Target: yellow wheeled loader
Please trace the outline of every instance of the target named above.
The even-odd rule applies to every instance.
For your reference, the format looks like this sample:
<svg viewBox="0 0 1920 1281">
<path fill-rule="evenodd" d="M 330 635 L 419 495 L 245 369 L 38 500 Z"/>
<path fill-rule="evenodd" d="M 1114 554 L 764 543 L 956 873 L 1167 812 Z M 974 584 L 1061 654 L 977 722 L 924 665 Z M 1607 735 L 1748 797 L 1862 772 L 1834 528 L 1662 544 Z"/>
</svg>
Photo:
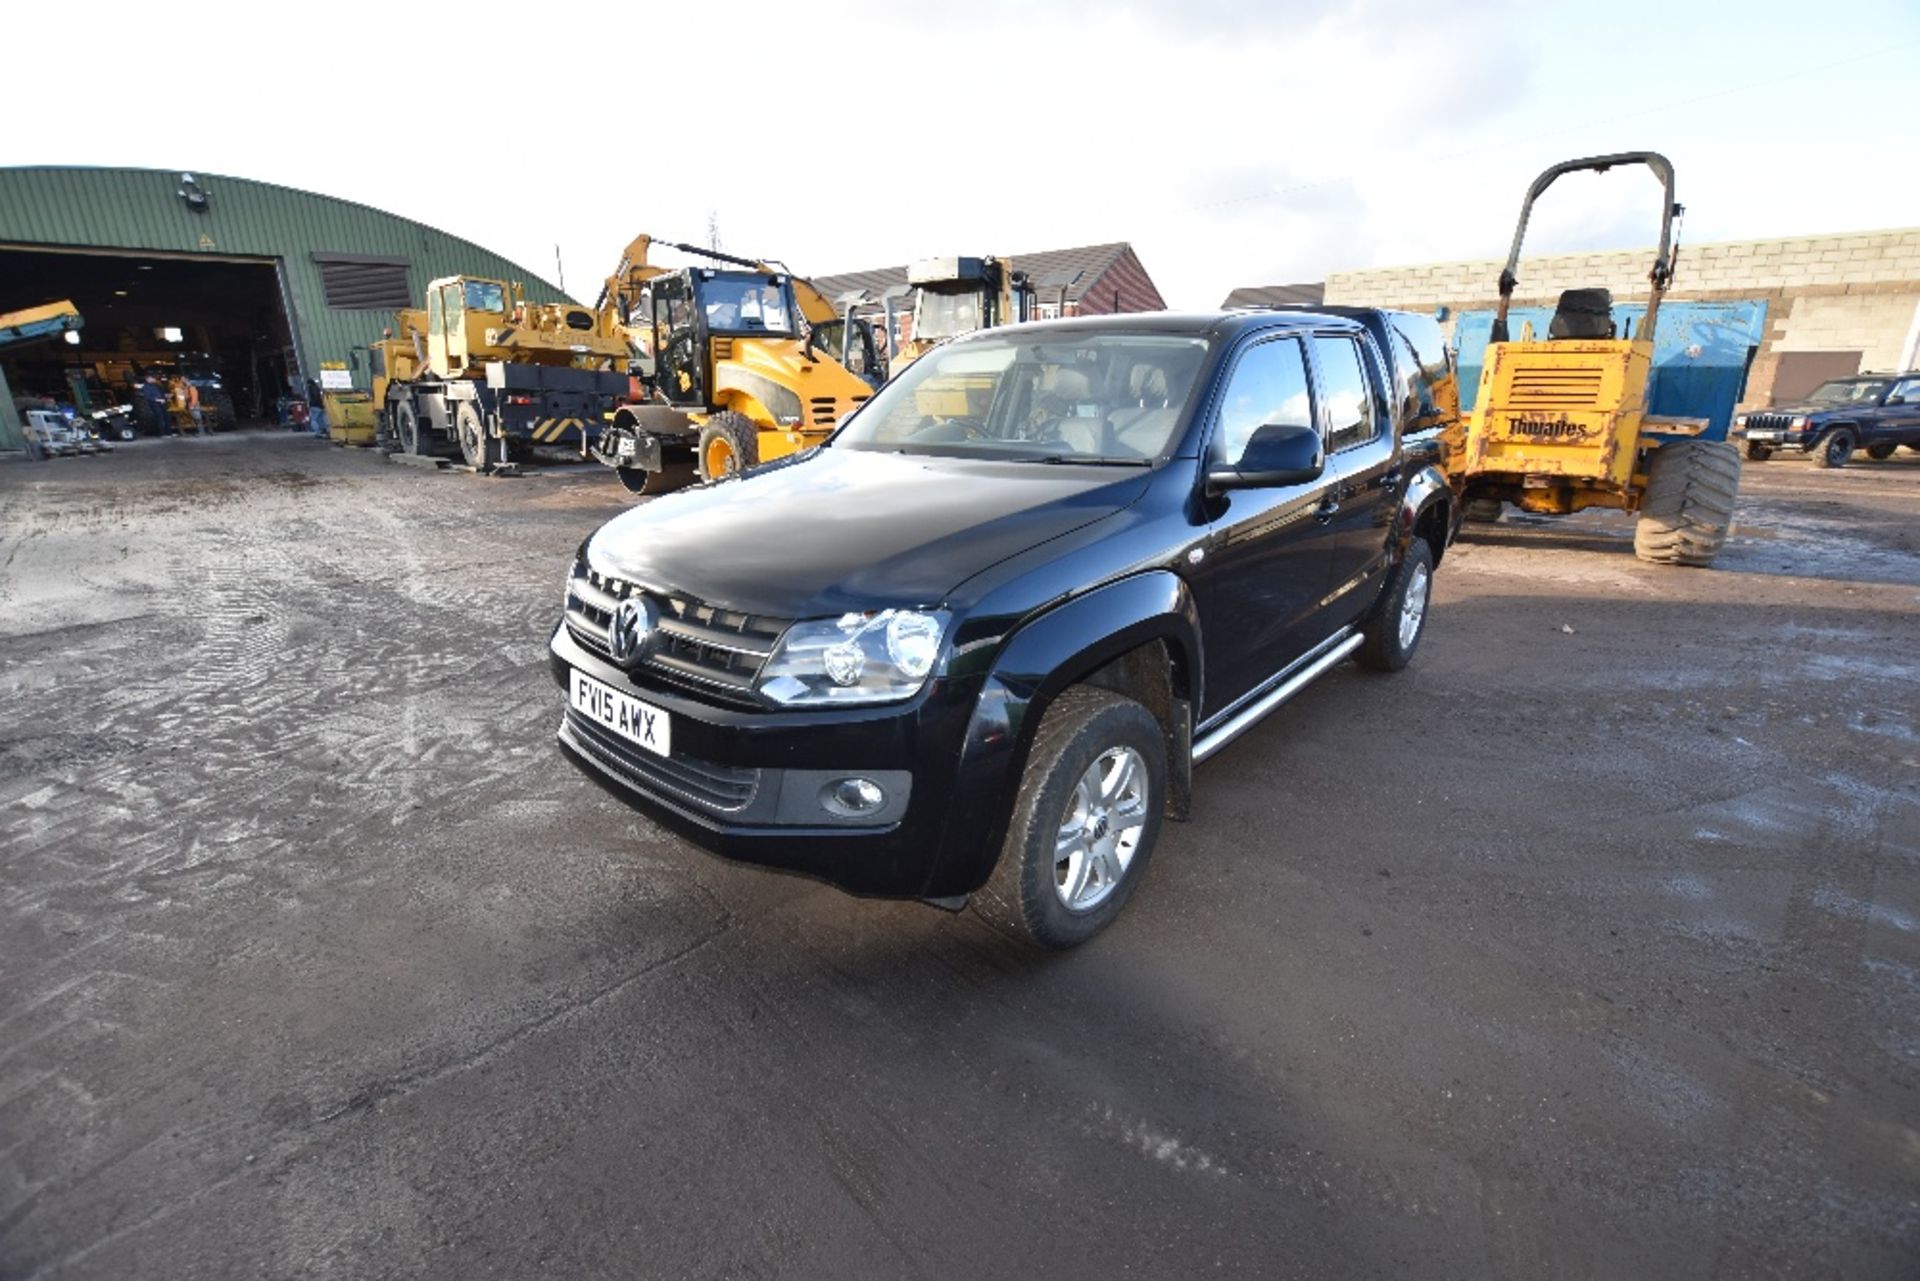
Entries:
<svg viewBox="0 0 1920 1281">
<path fill-rule="evenodd" d="M 1449 439 L 1448 470 L 1470 519 L 1496 513 L 1504 501 L 1533 513 L 1566 514 L 1590 507 L 1609 507 L 1638 513 L 1634 548 L 1643 561 L 1703 566 L 1714 560 L 1730 530 L 1742 461 L 1733 444 L 1701 438 L 1707 419 L 1653 417 L 1647 411 L 1657 318 L 1678 257 L 1672 229 L 1683 208 L 1676 202 L 1673 166 L 1655 152 L 1628 152 L 1562 162 L 1542 172 L 1526 193 L 1507 262 L 1499 277 L 1499 302 L 1473 408 Z M 1608 289 L 1573 289 L 1562 292 L 1546 338 L 1511 338 L 1506 324 L 1528 221 L 1536 200 L 1557 178 L 1569 173 L 1645 165 L 1663 185 L 1659 246 L 1649 276 L 1651 291 L 1637 331 L 1617 336 Z"/>
<path fill-rule="evenodd" d="M 624 334 L 639 350 L 646 373 L 625 403 L 612 412 L 598 451 L 632 492 L 657 492 L 693 478 L 716 481 L 750 466 L 805 449 L 825 439 L 843 417 L 869 398 L 874 387 L 843 364 L 852 343 L 861 344 L 861 367 L 878 368 L 878 357 L 868 323 L 840 313 L 816 288 L 776 263 L 746 259 L 689 244 L 655 241 L 645 234 L 632 241 L 600 296 L 601 331 Z M 649 251 L 655 243 L 712 260 L 717 266 L 667 268 L 648 264 Z"/>
</svg>

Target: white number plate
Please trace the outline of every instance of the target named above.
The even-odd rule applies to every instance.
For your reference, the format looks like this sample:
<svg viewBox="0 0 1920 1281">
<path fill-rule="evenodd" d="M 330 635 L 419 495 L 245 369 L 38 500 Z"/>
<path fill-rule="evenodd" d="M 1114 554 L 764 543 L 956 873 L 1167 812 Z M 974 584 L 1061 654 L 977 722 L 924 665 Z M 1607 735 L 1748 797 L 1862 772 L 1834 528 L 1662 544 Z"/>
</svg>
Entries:
<svg viewBox="0 0 1920 1281">
<path fill-rule="evenodd" d="M 1775 429 L 1752 430 L 1747 433 L 1747 439 L 1757 441 L 1771 441 L 1781 439 L 1783 433 Z"/>
<path fill-rule="evenodd" d="M 670 755 L 670 723 L 668 714 L 573 670 L 571 675 L 571 704 L 578 712 L 598 722 L 642 748 L 664 757 Z"/>
</svg>

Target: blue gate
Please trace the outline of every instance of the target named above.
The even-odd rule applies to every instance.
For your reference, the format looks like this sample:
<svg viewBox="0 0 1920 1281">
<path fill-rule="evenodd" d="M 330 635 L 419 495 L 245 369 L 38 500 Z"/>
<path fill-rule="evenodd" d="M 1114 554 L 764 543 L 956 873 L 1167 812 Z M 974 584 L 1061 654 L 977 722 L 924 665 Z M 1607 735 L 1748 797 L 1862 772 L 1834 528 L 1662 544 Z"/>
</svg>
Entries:
<svg viewBox="0 0 1920 1281">
<path fill-rule="evenodd" d="M 1734 409 L 1742 396 L 1751 359 L 1763 339 L 1767 308 L 1764 300 L 1706 302 L 1669 300 L 1662 304 L 1657 325 L 1649 411 L 1658 416 L 1708 418 L 1707 438 L 1725 440 Z M 1453 336 L 1464 410 L 1473 407 L 1494 312 L 1490 310 L 1459 311 Z M 1530 322 L 1536 337 L 1545 337 L 1553 310 L 1548 307 L 1514 307 L 1509 314 L 1509 331 L 1517 337 Z M 1614 321 L 1623 337 L 1637 328 L 1645 312 L 1645 303 L 1621 303 L 1612 308 Z"/>
</svg>

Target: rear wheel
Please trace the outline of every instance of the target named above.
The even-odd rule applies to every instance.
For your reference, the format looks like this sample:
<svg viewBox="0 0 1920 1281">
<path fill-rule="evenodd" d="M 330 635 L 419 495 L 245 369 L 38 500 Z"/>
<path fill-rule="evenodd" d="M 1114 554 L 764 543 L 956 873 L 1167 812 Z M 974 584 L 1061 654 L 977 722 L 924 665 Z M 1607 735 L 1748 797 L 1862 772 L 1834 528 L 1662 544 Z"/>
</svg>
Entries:
<svg viewBox="0 0 1920 1281">
<path fill-rule="evenodd" d="M 1748 442 L 1745 446 L 1745 456 L 1747 460 L 1757 462 L 1766 460 L 1771 457 L 1774 451 L 1772 447 L 1760 443 Z"/>
<path fill-rule="evenodd" d="M 1089 685 L 1067 689 L 1046 711 L 1036 735 L 997 866 L 987 885 L 973 898 L 974 909 L 991 927 L 1040 948 L 1064 949 L 1090 940 L 1118 916 L 1145 872 L 1158 835 L 1167 783 L 1165 742 L 1160 725 L 1141 703 Z"/>
<path fill-rule="evenodd" d="M 1870 459 L 1876 461 L 1883 461 L 1892 456 L 1898 446 L 1889 442 L 1868 447 L 1865 452 Z"/>
<path fill-rule="evenodd" d="M 491 445 L 477 407 L 470 403 L 460 404 L 456 414 L 456 432 L 462 453 L 467 463 L 476 473 L 485 474 L 493 470 L 494 462 Z"/>
<path fill-rule="evenodd" d="M 1663 445 L 1654 453 L 1635 531 L 1635 552 L 1643 560 L 1655 563 L 1697 566 L 1709 565 L 1722 547 L 1731 527 L 1741 463 L 1734 446 L 1720 441 L 1682 440 Z"/>
<path fill-rule="evenodd" d="M 697 453 L 700 478 L 710 484 L 758 464 L 759 458 L 757 425 L 743 415 L 730 411 L 714 414 L 701 428 Z"/>
<path fill-rule="evenodd" d="M 1415 537 L 1395 569 L 1370 619 L 1362 626 L 1363 643 L 1354 656 L 1363 667 L 1384 672 L 1399 671 L 1408 665 L 1422 636 L 1430 602 L 1433 561 L 1431 547 L 1425 539 Z"/>
<path fill-rule="evenodd" d="M 1829 469 L 1844 468 L 1857 447 L 1857 439 L 1851 428 L 1835 428 L 1825 435 L 1816 445 L 1813 455 L 1814 464 L 1818 467 Z"/>
</svg>

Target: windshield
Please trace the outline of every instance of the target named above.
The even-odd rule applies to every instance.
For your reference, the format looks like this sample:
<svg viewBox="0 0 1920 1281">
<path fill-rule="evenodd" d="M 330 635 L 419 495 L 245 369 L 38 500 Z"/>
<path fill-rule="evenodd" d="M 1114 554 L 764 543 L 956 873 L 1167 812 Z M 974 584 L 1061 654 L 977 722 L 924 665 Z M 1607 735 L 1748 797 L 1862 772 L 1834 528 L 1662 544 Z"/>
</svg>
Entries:
<svg viewBox="0 0 1920 1281">
<path fill-rule="evenodd" d="M 1838 380 L 1824 383 L 1807 398 L 1812 402 L 1831 403 L 1860 403 L 1877 401 L 1888 385 L 1887 381 L 1862 381 Z"/>
<path fill-rule="evenodd" d="M 981 295 L 977 292 L 957 293 L 935 293 L 922 290 L 918 299 L 914 324 L 915 339 L 938 340 L 970 333 L 983 327 Z"/>
<path fill-rule="evenodd" d="M 888 384 L 833 439 L 836 447 L 1059 462 L 1146 463 L 1170 451 L 1207 352 L 1203 338 L 1087 332 L 1073 335 L 982 336 L 933 350 Z"/>
<path fill-rule="evenodd" d="M 716 273 L 701 282 L 700 291 L 708 328 L 713 332 L 793 334 L 787 306 L 785 284 L 761 275 Z"/>
<path fill-rule="evenodd" d="M 469 280 L 464 283 L 464 309 L 471 311 L 505 313 L 504 287 L 499 282 Z"/>
</svg>

